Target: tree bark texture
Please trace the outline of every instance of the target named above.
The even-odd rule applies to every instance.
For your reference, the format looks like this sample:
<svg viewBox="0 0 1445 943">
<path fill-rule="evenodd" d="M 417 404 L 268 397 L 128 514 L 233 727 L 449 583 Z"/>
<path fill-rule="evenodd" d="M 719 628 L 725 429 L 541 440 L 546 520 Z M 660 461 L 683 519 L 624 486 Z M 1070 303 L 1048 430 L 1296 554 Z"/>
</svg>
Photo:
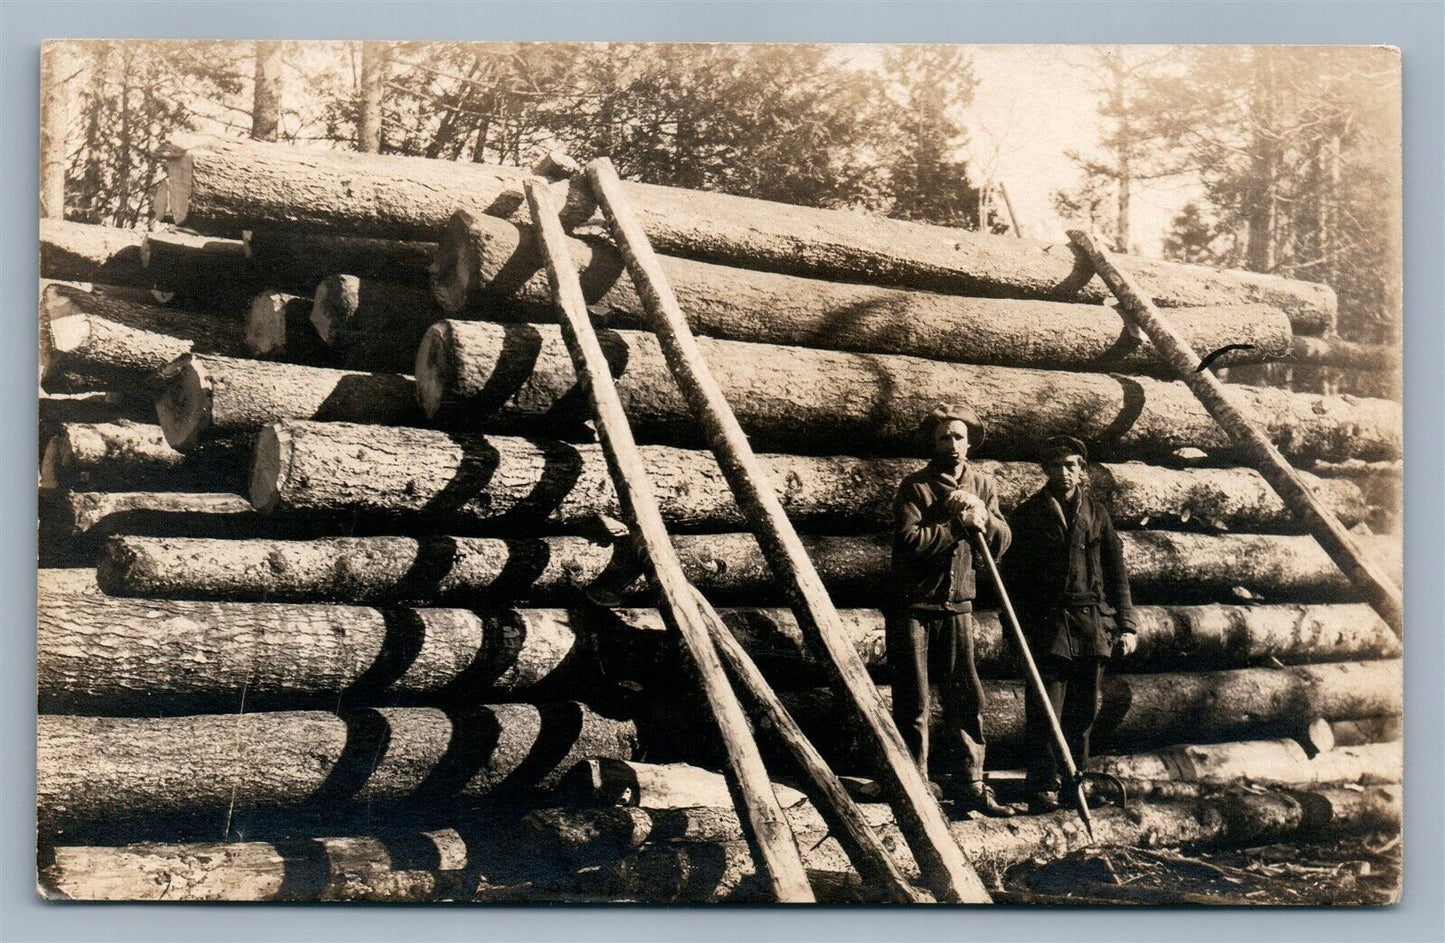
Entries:
<svg viewBox="0 0 1445 943">
<path fill-rule="evenodd" d="M 299 363 L 330 364 L 331 352 L 317 335 L 310 321 L 312 299 L 268 289 L 256 295 L 247 308 L 245 316 L 245 344 L 250 355 L 262 359 Z"/>
<path fill-rule="evenodd" d="M 313 328 L 322 341 L 331 347 L 338 364 L 351 369 L 403 373 L 412 373 L 421 339 L 430 325 L 444 316 L 427 292 L 420 289 L 349 275 L 332 275 L 322 281 L 315 291 L 311 317 Z"/>
<path fill-rule="evenodd" d="M 92 593 L 77 601 L 70 590 L 50 588 L 48 579 L 39 592 L 38 692 L 47 712 L 90 712 L 225 709 L 246 689 L 249 703 L 289 707 L 346 699 L 352 705 L 431 699 L 470 704 L 484 696 L 546 697 L 549 693 L 605 690 L 621 677 L 653 690 L 687 691 L 690 670 L 656 609 L 416 608 L 397 609 L 314 603 L 250 603 L 121 598 Z M 1188 670 L 1256 664 L 1277 652 L 1293 663 L 1399 656 L 1387 629 L 1361 630 L 1348 620 L 1357 606 L 1317 607 L 1140 607 L 1141 649 L 1116 667 L 1127 672 L 1173 667 Z M 788 609 L 723 609 L 722 619 L 779 688 L 819 684 L 823 674 Z M 839 615 L 848 640 L 870 668 L 886 679 L 883 615 L 875 610 L 842 610 Z M 1016 677 L 996 612 L 979 612 L 975 637 L 979 672 L 988 677 Z M 1250 649 L 1224 650 L 1225 639 L 1205 636 L 1181 640 L 1167 632 L 1227 621 L 1258 638 Z M 139 540 L 126 538 L 107 547 L 109 561 Z M 99 584 L 113 593 L 115 576 L 103 565 Z"/>
<path fill-rule="evenodd" d="M 157 414 L 168 443 L 182 451 L 194 447 L 205 437 L 224 431 L 250 432 L 279 419 L 309 419 L 404 425 L 419 420 L 414 383 L 410 376 L 356 372 L 223 357 L 187 355 L 165 366 L 166 390 L 157 403 Z"/>
<path fill-rule="evenodd" d="M 655 764 L 601 757 L 584 759 L 559 779 L 551 798 L 569 805 L 596 806 L 625 806 L 653 810 L 683 809 L 709 807 L 732 810 L 733 804 L 727 780 L 722 774 L 687 764 Z M 797 789 L 775 782 L 773 789 L 781 806 L 790 809 L 806 803 L 808 798 Z"/>
<path fill-rule="evenodd" d="M 63 43 L 56 42 L 42 43 L 41 52 L 40 215 L 41 219 L 63 219 L 65 207 L 65 189 L 66 167 L 69 155 L 68 132 L 70 117 L 70 99 L 67 70 L 71 66 Z"/>
<path fill-rule="evenodd" d="M 282 422 L 262 429 L 255 453 L 251 500 L 264 511 L 387 516 L 417 527 L 431 521 L 449 529 L 512 523 L 577 526 L 600 514 L 618 518 L 621 512 L 599 446 L 545 440 L 339 423 Z M 1291 530 L 1291 517 L 1270 487 L 1255 472 L 1238 469 L 1175 469 L 1132 463 L 1091 465 L 1092 488 L 1108 505 L 1116 526 L 1251 531 Z M 891 526 L 898 483 L 922 464 L 910 459 L 773 455 L 759 456 L 789 517 L 801 526 L 823 529 L 885 529 Z M 654 487 L 668 523 L 681 529 L 735 527 L 744 521 L 711 453 L 663 446 L 642 446 Z M 1002 509 L 1010 511 L 1046 483 L 1036 463 L 1003 463 L 984 460 L 973 465 L 994 478 Z M 1348 522 L 1363 520 L 1367 510 L 1358 488 L 1349 480 L 1313 480 L 1322 498 Z"/>
<path fill-rule="evenodd" d="M 175 359 L 193 351 L 231 356 L 246 354 L 241 328 L 233 319 L 178 311 L 53 284 L 47 286 L 41 300 L 42 363 L 40 372 L 46 385 L 74 388 L 112 384 L 150 388 L 155 374 Z"/>
<path fill-rule="evenodd" d="M 1398 375 L 1402 367 L 1402 352 L 1400 348 L 1387 345 L 1350 342 L 1336 336 L 1322 337 L 1297 336 L 1292 339 L 1288 359 L 1290 363 L 1307 364 Z M 1187 333 L 1189 328 L 1186 322 L 1180 325 Z"/>
<path fill-rule="evenodd" d="M 148 492 L 68 492 L 59 497 L 60 530 L 64 536 L 92 538 L 111 534 L 200 535 L 222 540 L 253 537 L 265 531 L 266 522 L 243 497 L 227 493 Z"/>
<path fill-rule="evenodd" d="M 1068 301 L 1102 301 L 1108 291 L 1071 247 L 845 212 L 795 206 L 720 194 L 628 183 L 623 186 L 657 252 L 717 263 L 835 280 L 903 286 L 942 293 Z M 210 138 L 176 139 L 168 166 L 177 223 L 218 235 L 284 225 L 302 230 L 427 239 L 436 238 L 458 208 L 526 222 L 521 190 L 525 169 L 412 158 L 349 154 Z M 1333 323 L 1336 299 L 1325 286 L 1239 271 L 1220 271 L 1175 263 L 1138 260 L 1134 263 L 1157 303 L 1174 306 L 1262 302 L 1285 312 L 1299 331 L 1318 333 Z M 581 176 L 558 187 L 571 190 L 563 219 L 592 214 L 591 196 Z"/>
<path fill-rule="evenodd" d="M 389 56 L 386 44 L 378 42 L 362 42 L 361 47 L 361 98 L 357 131 L 357 150 L 364 153 L 379 153 L 381 149 L 383 122 L 382 102 Z"/>
<path fill-rule="evenodd" d="M 44 892 L 73 899 L 216 901 L 285 900 L 358 900 L 362 901 L 493 900 L 504 890 L 492 875 L 491 840 L 475 830 L 440 828 L 424 832 L 266 841 L 57 847 L 41 875 Z M 695 809 L 650 813 L 642 809 L 539 810 L 531 816 L 535 834 L 533 847 L 571 839 L 573 856 L 586 861 L 591 881 L 557 864 L 558 887 L 529 882 L 512 889 L 522 901 L 616 899 L 630 891 L 644 901 L 765 900 L 735 815 L 724 809 Z M 1362 791 L 1335 789 L 1220 793 L 1196 800 L 1137 803 L 1132 814 L 1107 806 L 1096 811 L 1095 826 L 1101 846 L 1153 848 L 1193 845 L 1228 847 L 1399 828 L 1399 789 L 1370 786 Z M 1037 856 L 1052 859 L 1086 847 L 1088 841 L 1073 812 L 1062 811 L 1006 821 L 987 819 L 951 822 L 950 832 L 960 846 L 993 872 Z M 850 870 L 842 850 L 809 806 L 789 811 L 805 843 L 805 863 L 847 897 L 870 899 Z M 864 805 L 864 811 L 908 871 L 917 872 L 885 805 Z"/>
<path fill-rule="evenodd" d="M 40 220 L 40 275 L 45 278 L 151 289 L 152 283 L 143 265 L 141 249 L 146 234 L 140 230 L 122 229 L 69 221 L 55 218 Z"/>
<path fill-rule="evenodd" d="M 41 464 L 41 487 L 81 490 L 129 489 L 143 487 L 159 491 L 202 491 L 224 486 L 240 487 L 247 479 L 244 452 L 233 443 L 218 442 L 211 448 L 188 456 L 169 447 L 159 426 L 121 421 L 114 423 L 65 423 L 47 445 Z"/>
<path fill-rule="evenodd" d="M 449 712 L 426 708 L 369 709 L 341 714 L 302 711 L 153 718 L 118 718 L 40 715 L 37 745 L 37 802 L 40 821 L 79 820 L 204 808 L 248 808 L 395 800 L 418 802 L 465 801 L 520 787 L 547 787 L 579 760 L 592 755 L 630 759 L 637 747 L 634 724 L 602 717 L 578 702 L 561 702 L 542 706 L 507 704 L 464 708 Z"/>
<path fill-rule="evenodd" d="M 824 449 L 846 440 L 864 448 L 919 451 L 917 424 L 939 402 L 965 398 L 989 427 L 979 451 L 985 457 L 1033 459 L 1041 439 L 1054 434 L 1075 435 L 1105 456 L 1151 457 L 1188 446 L 1227 453 L 1234 445 L 1185 385 L 1144 378 L 944 363 L 894 355 L 869 355 L 699 338 L 699 348 L 738 419 L 757 447 L 802 451 Z M 445 320 L 428 329 L 416 359 L 418 393 L 426 416 L 442 424 L 509 431 L 545 418 L 550 423 L 580 425 L 586 418 L 559 329 L 550 326 Z M 1253 413 L 1282 451 L 1294 458 L 1386 458 L 1400 455 L 1402 428 L 1400 404 L 1391 401 L 1294 393 L 1277 389 L 1236 385 L 1232 394 Z M 611 330 L 601 335 L 625 407 L 640 436 L 681 444 L 699 441 L 698 424 L 678 391 L 653 334 Z"/>
<path fill-rule="evenodd" d="M 878 353 L 903 354 L 948 361 L 1085 370 L 1156 371 L 1164 366 L 1149 344 L 1133 334 L 1119 314 L 1104 305 L 962 297 L 814 279 L 665 257 L 662 266 L 692 328 L 699 333 L 724 339 Z M 438 250 L 432 288 L 437 302 L 451 314 L 495 319 L 516 310 L 541 321 L 551 315 L 551 298 L 531 228 L 462 210 L 449 223 Z M 1291 325 L 1283 314 L 1262 304 L 1190 308 L 1179 315 L 1200 350 L 1212 351 L 1229 344 L 1253 344 L 1253 350 L 1228 352 L 1216 363 L 1252 363 L 1280 359 L 1290 353 Z M 603 241 L 571 239 L 569 245 L 590 310 L 614 327 L 647 328 L 646 312 L 616 250 Z"/>
<path fill-rule="evenodd" d="M 1152 753 L 1099 757 L 1090 768 L 1126 779 L 1229 783 L 1244 781 L 1301 784 L 1320 783 L 1393 784 L 1402 781 L 1403 751 L 1400 741 L 1334 749 L 1309 758 L 1298 742 L 1292 739 L 1269 740 L 1175 746 Z"/>
<path fill-rule="evenodd" d="M 257 278 L 271 286 L 310 295 L 326 277 L 340 273 L 423 289 L 429 287 L 429 269 L 437 248 L 435 242 L 381 239 L 317 232 L 298 232 L 283 228 L 257 230 L 244 237 L 246 251 Z"/>
<path fill-rule="evenodd" d="M 276 141 L 278 133 L 281 109 L 282 58 L 283 46 L 279 41 L 256 41 L 255 48 L 254 80 L 253 85 L 251 138 L 262 141 Z"/>
<path fill-rule="evenodd" d="M 610 594 L 635 599 L 647 596 L 638 562 L 609 539 L 569 536 L 510 538 L 439 536 L 435 537 L 344 537 L 313 540 L 255 540 L 242 542 L 210 539 L 128 540 L 114 545 L 102 565 L 111 592 L 212 599 L 377 602 L 405 600 L 466 605 L 508 604 L 517 600 L 573 602 L 606 588 Z M 1241 589 L 1251 600 L 1350 600 L 1350 584 L 1311 538 L 1302 536 L 1200 535 L 1163 532 L 1125 532 L 1122 536 L 1136 602 L 1146 603 L 1238 598 Z M 775 583 L 752 534 L 677 535 L 673 538 L 689 579 L 710 596 L 756 605 L 780 599 Z M 889 598 L 889 543 L 885 538 L 804 536 L 804 545 L 827 585 L 839 599 L 874 606 Z M 1366 545 L 1397 570 L 1401 563 L 1398 537 L 1367 538 Z M 227 507 L 265 521 L 240 499 L 228 496 Z M 136 501 L 142 506 L 163 510 L 165 503 Z M 124 496 L 96 495 L 101 498 L 123 500 Z"/>
</svg>

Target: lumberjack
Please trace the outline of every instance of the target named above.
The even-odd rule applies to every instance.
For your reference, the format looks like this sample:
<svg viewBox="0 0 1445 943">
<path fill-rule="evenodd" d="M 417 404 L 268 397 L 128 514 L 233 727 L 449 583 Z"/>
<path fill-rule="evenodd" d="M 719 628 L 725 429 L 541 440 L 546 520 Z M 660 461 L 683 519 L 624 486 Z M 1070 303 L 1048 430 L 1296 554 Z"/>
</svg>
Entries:
<svg viewBox="0 0 1445 943">
<path fill-rule="evenodd" d="M 1079 439 L 1058 435 L 1045 442 L 1040 459 L 1048 480 L 1044 488 L 1020 505 L 1009 518 L 1015 548 L 1004 564 L 1008 585 L 1014 588 L 1018 614 L 1053 710 L 1059 721 L 1078 769 L 1087 769 L 1090 732 L 1100 710 L 1103 666 L 1113 651 L 1127 657 L 1136 647 L 1136 626 L 1122 544 L 1106 506 L 1088 490 L 1086 446 Z M 1030 812 L 1052 811 L 1060 806 L 1059 765 L 1048 716 L 1031 686 L 1025 699 L 1025 738 L 1032 753 L 1026 776 Z M 1072 801 L 1072 791 L 1063 791 L 1064 801 Z"/>
<path fill-rule="evenodd" d="M 965 405 L 944 403 L 932 410 L 919 429 L 932 448 L 932 461 L 902 481 L 895 503 L 892 573 L 895 595 L 885 620 L 886 653 L 893 676 L 893 717 L 916 763 L 927 780 L 929 752 L 930 680 L 937 682 L 943 709 L 943 732 L 961 767 L 959 801 L 988 815 L 1008 817 L 1014 810 L 998 804 L 984 780 L 985 739 L 982 727 L 983 689 L 975 667 L 972 610 L 976 582 L 974 557 L 969 545 L 973 531 L 982 532 L 996 556 L 1004 553 L 1010 542 L 1009 528 L 1000 511 L 993 480 L 967 464 L 969 446 L 982 440 L 985 428 L 974 412 Z"/>
</svg>

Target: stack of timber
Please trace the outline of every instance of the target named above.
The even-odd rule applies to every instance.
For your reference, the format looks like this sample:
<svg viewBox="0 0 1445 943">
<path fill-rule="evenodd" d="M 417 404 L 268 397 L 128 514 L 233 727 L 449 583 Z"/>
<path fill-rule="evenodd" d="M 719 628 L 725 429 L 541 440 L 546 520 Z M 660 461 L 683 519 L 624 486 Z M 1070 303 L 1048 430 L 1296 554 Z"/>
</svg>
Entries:
<svg viewBox="0 0 1445 943">
<path fill-rule="evenodd" d="M 689 667 L 616 520 L 619 504 L 558 329 L 516 168 L 304 150 L 255 142 L 194 139 L 170 150 L 163 227 L 144 233 L 52 221 L 42 224 L 38 809 L 43 887 L 56 896 L 183 899 L 758 900 L 767 893 L 728 795 Z M 1105 844 L 1236 845 L 1399 826 L 1401 643 L 1123 318 L 1073 247 L 629 182 L 626 187 L 712 367 L 841 612 L 850 640 L 887 694 L 883 620 L 892 500 L 900 479 L 923 463 L 913 426 L 939 399 L 966 399 L 990 426 L 976 464 L 995 478 L 1006 513 L 1043 485 L 1033 451 L 1041 436 L 1062 431 L 1089 441 L 1091 483 L 1121 528 L 1139 610 L 1139 650 L 1111 668 L 1097 735 L 1098 766 L 1128 784 L 1135 809 L 1100 808 L 1094 826 Z M 641 302 L 581 180 L 544 161 L 572 232 L 571 253 L 683 565 L 839 772 L 868 778 L 801 632 L 661 359 Z M 1368 530 L 1396 517 L 1375 484 L 1402 456 L 1398 403 L 1232 386 L 1323 501 L 1398 579 L 1400 535 Z M 1322 285 L 1138 259 L 1129 267 L 1200 352 L 1238 344 L 1218 365 L 1386 355 L 1344 347 L 1333 334 L 1334 294 Z M 1007 769 L 1021 757 L 1023 690 L 992 599 L 981 597 L 976 622 L 993 762 Z M 1027 857 L 1066 853 L 1086 841 L 1077 820 L 1062 812 L 1003 824 L 959 818 L 954 835 L 988 877 Z M 865 901 L 871 894 L 808 802 L 778 783 L 820 898 Z M 864 807 L 906 873 L 917 872 L 884 804 Z"/>
</svg>

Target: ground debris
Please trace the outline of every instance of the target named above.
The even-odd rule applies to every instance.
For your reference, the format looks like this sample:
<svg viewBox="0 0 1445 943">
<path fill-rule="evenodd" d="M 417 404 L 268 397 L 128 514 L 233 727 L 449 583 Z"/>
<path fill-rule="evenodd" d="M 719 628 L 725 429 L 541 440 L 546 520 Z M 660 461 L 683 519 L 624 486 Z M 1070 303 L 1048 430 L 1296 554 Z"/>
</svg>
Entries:
<svg viewBox="0 0 1445 943">
<path fill-rule="evenodd" d="M 1131 848 L 1084 849 L 1055 860 L 1032 859 L 1012 867 L 1003 875 L 1001 903 L 1064 905 L 1077 904 L 1318 905 L 1363 905 L 1392 903 L 1398 896 L 1401 861 L 1400 844 L 1390 835 L 1381 834 L 1303 843 L 1279 844 L 1245 849 L 1196 851 Z"/>
</svg>

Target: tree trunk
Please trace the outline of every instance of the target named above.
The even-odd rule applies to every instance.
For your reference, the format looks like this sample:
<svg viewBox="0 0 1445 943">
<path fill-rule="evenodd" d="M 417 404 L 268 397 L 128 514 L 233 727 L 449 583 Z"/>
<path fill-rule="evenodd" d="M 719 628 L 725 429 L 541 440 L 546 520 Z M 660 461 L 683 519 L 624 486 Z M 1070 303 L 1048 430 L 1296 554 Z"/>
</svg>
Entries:
<svg viewBox="0 0 1445 943">
<path fill-rule="evenodd" d="M 426 330 L 444 315 L 427 292 L 419 289 L 345 275 L 331 275 L 317 287 L 310 317 L 316 333 L 334 352 L 339 363 L 347 368 L 410 374 L 414 369 L 417 349 Z"/>
<path fill-rule="evenodd" d="M 163 535 L 183 534 L 204 535 L 224 540 L 252 537 L 264 531 L 266 522 L 244 498 L 226 493 L 99 492 L 68 492 L 61 497 L 60 530 L 64 536 L 93 538 L 116 533 Z"/>
<path fill-rule="evenodd" d="M 245 342 L 248 352 L 256 358 L 298 363 L 326 363 L 330 361 L 331 351 L 322 343 L 310 321 L 312 299 L 271 290 L 258 293 L 252 300 L 245 315 Z"/>
<path fill-rule="evenodd" d="M 285 841 L 130 845 L 117 847 L 57 847 L 41 878 L 46 892 L 87 900 L 179 900 L 183 901 L 326 900 L 394 901 L 507 899 L 532 903 L 630 898 L 648 901 L 766 900 L 735 816 L 717 808 L 659 812 L 605 808 L 588 810 L 541 810 L 530 817 L 534 834 L 528 848 L 556 846 L 570 832 L 573 856 L 591 865 L 584 873 L 556 867 L 552 883 L 534 880 L 509 886 L 492 883 L 488 839 L 460 829 L 437 829 L 421 834 L 312 838 L 299 847 Z M 1096 811 L 1095 826 L 1102 847 L 1244 846 L 1380 829 L 1397 831 L 1400 819 L 1399 789 L 1372 786 L 1362 791 L 1337 789 L 1220 793 L 1196 800 L 1141 803 L 1131 813 L 1109 806 Z M 1056 858 L 1086 847 L 1087 839 L 1073 812 L 1063 811 L 1020 819 L 952 822 L 949 833 L 978 863 L 996 872 L 1034 857 Z M 804 843 L 810 881 L 846 899 L 872 899 L 851 870 L 842 850 L 809 807 L 791 811 Z M 890 837 L 907 872 L 918 873 L 884 805 L 863 807 L 886 841 Z"/>
<path fill-rule="evenodd" d="M 389 53 L 386 44 L 377 42 L 362 42 L 361 47 L 361 98 L 357 134 L 357 150 L 366 153 L 379 153 L 381 149 L 383 116 L 382 105 Z"/>
<path fill-rule="evenodd" d="M 1310 760 L 1298 742 L 1292 739 L 1269 740 L 1178 746 L 1152 753 L 1097 758 L 1090 768 L 1126 779 L 1169 780 L 1224 783 L 1245 781 L 1290 784 L 1399 784 L 1403 769 L 1402 745 L 1398 741 L 1326 751 Z"/>
<path fill-rule="evenodd" d="M 306 706 L 344 696 L 355 705 L 434 697 L 460 704 L 484 696 L 602 691 L 623 677 L 655 691 L 686 691 L 686 662 L 656 609 L 549 609 L 523 608 L 378 610 L 354 605 L 211 602 L 119 598 L 94 594 L 79 602 L 47 585 L 40 587 L 38 671 L 41 702 L 50 713 L 224 709 L 246 685 L 249 701 L 283 707 Z M 1348 620 L 1359 606 L 1317 607 L 1140 607 L 1141 649 L 1119 666 L 1128 671 L 1249 666 L 1277 652 L 1293 663 L 1399 656 L 1393 637 L 1383 626 L 1361 630 Z M 722 619 L 780 688 L 818 684 L 822 673 L 788 609 L 723 609 Z M 858 609 L 839 613 L 847 641 L 876 673 L 886 668 L 882 612 Z M 986 677 L 1016 677 L 996 612 L 979 612 L 975 632 L 978 671 Z M 115 570 L 148 544 L 178 542 L 124 538 L 108 543 L 98 582 L 109 593 L 125 591 Z M 1186 632 L 1211 619 L 1234 623 L 1235 639 L 1226 653 L 1223 638 L 1179 639 L 1168 632 Z M 403 643 L 415 648 L 415 659 L 403 674 L 385 673 Z M 1299 628 L 1285 651 L 1272 631 L 1281 622 Z M 145 564 L 129 562 L 131 573 Z"/>
<path fill-rule="evenodd" d="M 215 448 L 188 457 L 168 446 L 159 426 L 125 422 L 113 423 L 66 423 L 47 445 L 41 465 L 41 487 L 86 490 L 125 489 L 143 487 L 158 491 L 212 490 L 225 485 L 240 486 L 246 479 L 244 452 L 233 443 L 217 443 Z"/>
<path fill-rule="evenodd" d="M 59 42 L 42 43 L 41 57 L 40 218 L 60 220 L 64 218 L 66 170 L 69 155 L 68 134 L 70 119 L 70 97 L 68 83 L 69 58 L 64 51 L 66 44 Z"/>
<path fill-rule="evenodd" d="M 142 261 L 141 250 L 145 237 L 144 232 L 52 219 L 41 219 L 40 224 L 40 274 L 43 278 L 151 289 L 152 283 Z"/>
<path fill-rule="evenodd" d="M 406 428 L 367 427 L 344 423 L 285 422 L 264 428 L 257 440 L 251 496 L 259 510 L 383 516 L 411 526 L 431 525 L 451 529 L 522 520 L 551 525 L 580 525 L 602 514 L 616 518 L 621 513 L 598 446 L 499 436 L 479 436 Z M 1292 530 L 1292 523 L 1281 501 L 1255 472 L 1238 469 L 1176 469 L 1127 463 L 1091 466 L 1092 488 L 1107 504 L 1117 526 L 1183 527 L 1216 530 Z M 890 528 L 898 482 L 921 464 L 910 459 L 761 455 L 761 460 L 791 519 L 812 529 L 883 529 Z M 738 526 L 743 520 L 711 454 L 659 446 L 642 447 L 667 521 L 681 528 Z M 993 477 L 1006 514 L 1044 485 L 1045 478 L 1037 464 L 977 461 L 974 466 Z M 1313 481 L 1322 498 L 1348 522 L 1363 520 L 1367 510 L 1358 488 L 1347 480 Z"/>
<path fill-rule="evenodd" d="M 423 289 L 429 287 L 429 269 L 438 248 L 434 242 L 406 241 L 282 230 L 251 231 L 244 239 L 247 253 L 258 278 L 272 286 L 310 295 L 326 277 L 339 273 Z"/>
<path fill-rule="evenodd" d="M 177 449 L 190 450 L 204 437 L 223 431 L 252 431 L 278 419 L 307 419 L 405 425 L 419 421 L 414 382 L 409 376 L 363 373 L 252 360 L 186 355 L 165 367 L 166 391 L 157 403 L 157 415 L 168 442 Z"/>
<path fill-rule="evenodd" d="M 328 712 L 239 713 L 158 718 L 118 718 L 40 715 L 37 746 L 37 803 L 40 822 L 78 821 L 199 809 L 249 808 L 396 800 L 437 803 L 480 798 L 500 790 L 551 785 L 577 761 L 593 755 L 629 759 L 637 747 L 633 723 L 608 719 L 573 701 L 540 706 L 508 704 L 466 708 L 450 712 L 426 708 L 368 709 L 339 715 Z"/>
<path fill-rule="evenodd" d="M 1338 836 L 1378 829 L 1399 828 L 1400 804 L 1398 788 L 1379 787 L 1360 792 L 1343 789 L 1320 790 L 1306 795 L 1286 790 L 1258 794 L 1242 793 L 1190 802 L 1165 802 L 1142 805 L 1131 814 L 1111 807 L 1096 811 L 1094 825 L 1097 840 L 1091 842 L 1074 812 L 1061 812 L 1012 820 L 985 819 L 952 823 L 950 833 L 980 869 L 1000 875 L 1009 866 L 1039 855 L 1052 859 L 1087 847 L 1246 846 L 1320 835 Z M 731 840 L 723 843 L 660 843 L 647 845 L 634 859 L 619 866 L 626 888 L 643 899 L 682 902 L 747 901 L 760 899 L 754 866 L 745 844 Z M 869 899 L 869 888 L 860 887 L 835 839 L 809 845 L 804 864 L 814 873 L 834 875 L 832 884 L 845 899 Z M 898 854 L 907 854 L 898 842 Z"/>
<path fill-rule="evenodd" d="M 1296 336 L 1292 339 L 1287 359 L 1290 363 L 1315 365 L 1393 375 L 1398 375 L 1402 368 L 1402 350 L 1395 346 L 1349 342 L 1337 336 L 1321 337 Z M 1183 325 L 1184 331 L 1188 331 L 1188 325 Z"/>
<path fill-rule="evenodd" d="M 236 321 L 157 307 L 52 284 L 46 287 L 41 300 L 42 363 L 40 372 L 47 385 L 74 387 L 118 385 L 150 388 L 155 381 L 155 374 L 172 361 L 193 351 L 229 355 L 245 354 L 244 339 Z"/>
<path fill-rule="evenodd" d="M 1234 445 L 1184 384 L 1141 378 L 941 363 L 903 356 L 864 355 L 700 338 L 697 343 L 724 395 L 757 447 L 783 447 L 790 451 L 828 448 L 847 440 L 859 448 L 918 449 L 917 424 L 938 402 L 956 399 L 961 389 L 990 428 L 980 450 L 990 457 L 1034 458 L 1038 442 L 1052 434 L 1076 435 L 1107 454 L 1148 457 L 1188 446 L 1224 453 Z M 549 423 L 580 425 L 586 417 L 574 390 L 576 380 L 558 328 L 542 325 L 505 325 L 447 320 L 430 327 L 417 354 L 418 391 L 426 416 L 451 425 L 519 427 L 545 417 Z M 1312 395 L 1236 385 L 1231 390 L 1291 458 L 1385 458 L 1400 455 L 1402 425 L 1398 402 Z M 682 443 L 699 441 L 700 429 L 666 367 L 655 336 L 643 332 L 608 331 L 601 338 L 615 369 L 620 396 L 639 434 Z"/>
<path fill-rule="evenodd" d="M 629 183 L 623 186 L 656 250 L 669 255 L 832 280 L 896 285 L 943 293 L 1067 301 L 1102 301 L 1108 294 L 1070 247 L 845 212 L 795 206 L 721 194 Z M 526 169 L 410 158 L 344 154 L 209 138 L 178 138 L 167 170 L 173 185 L 176 222 L 219 235 L 283 225 L 305 230 L 407 238 L 435 238 L 458 207 L 525 222 L 520 189 Z M 1245 272 L 1226 272 L 1175 263 L 1140 260 L 1135 264 L 1159 304 L 1186 306 L 1258 302 L 1286 312 L 1297 330 L 1318 333 L 1334 321 L 1335 293 L 1325 286 Z M 569 209 L 590 213 L 592 204 L 584 178 L 570 180 Z"/>
<path fill-rule="evenodd" d="M 646 593 L 636 561 L 616 552 L 613 542 L 566 536 L 503 539 L 440 536 L 431 538 L 347 537 L 302 541 L 259 540 L 240 543 L 213 540 L 125 541 L 126 550 L 102 563 L 114 592 L 197 598 L 380 602 L 402 600 L 483 605 L 525 600 L 577 600 L 604 587 L 634 600 Z M 1241 588 L 1257 599 L 1350 599 L 1350 586 L 1312 538 L 1250 535 L 1207 536 L 1158 532 L 1124 532 L 1126 561 L 1137 601 L 1236 598 Z M 780 598 L 776 584 L 751 534 L 678 535 L 674 539 L 689 578 L 705 592 L 755 605 Z M 839 597 L 872 606 L 889 597 L 889 545 L 885 537 L 804 537 L 804 544 L 827 585 Z M 1371 549 L 1399 569 L 1401 547 L 1396 537 L 1370 538 Z M 1209 634 L 1230 638 L 1235 626 L 1227 616 L 1223 625 L 1208 619 Z M 248 523 L 263 519 L 239 498 L 225 496 L 244 511 Z M 1332 637 L 1304 617 L 1298 632 Z M 1269 630 L 1264 637 L 1290 636 L 1290 619 L 1283 619 L 1285 627 Z M 186 531 L 205 534 L 200 525 Z M 110 500 L 117 495 L 89 495 Z"/>
<path fill-rule="evenodd" d="M 1133 336 L 1115 311 L 1101 305 L 958 297 L 805 278 L 664 257 L 662 266 L 691 326 L 701 334 L 734 340 L 919 356 L 948 361 L 1086 370 L 1154 371 L 1163 365 L 1151 346 Z M 552 317 L 552 299 L 531 228 L 462 210 L 449 223 L 439 248 L 432 289 L 439 304 L 450 313 L 492 319 L 512 309 L 542 321 Z M 1262 362 L 1287 356 L 1292 332 L 1287 317 L 1263 305 L 1189 308 L 1179 313 L 1196 348 L 1207 353 L 1229 344 L 1252 344 L 1255 349 L 1224 354 L 1223 364 Z M 568 241 L 590 310 L 616 327 L 647 328 L 646 313 L 615 249 L 603 241 Z"/>
<path fill-rule="evenodd" d="M 685 809 L 703 807 L 733 810 L 733 803 L 726 778 L 719 773 L 682 763 L 662 765 L 599 757 L 581 761 L 559 780 L 552 795 L 553 800 L 583 806 L 625 806 L 653 810 Z M 791 809 L 807 802 L 807 797 L 799 790 L 780 784 L 774 784 L 773 789 L 783 809 Z"/>
<path fill-rule="evenodd" d="M 277 139 L 281 108 L 280 103 L 283 44 L 276 41 L 257 41 L 255 45 L 255 63 L 253 92 L 251 138 L 262 141 L 273 141 Z"/>
</svg>

